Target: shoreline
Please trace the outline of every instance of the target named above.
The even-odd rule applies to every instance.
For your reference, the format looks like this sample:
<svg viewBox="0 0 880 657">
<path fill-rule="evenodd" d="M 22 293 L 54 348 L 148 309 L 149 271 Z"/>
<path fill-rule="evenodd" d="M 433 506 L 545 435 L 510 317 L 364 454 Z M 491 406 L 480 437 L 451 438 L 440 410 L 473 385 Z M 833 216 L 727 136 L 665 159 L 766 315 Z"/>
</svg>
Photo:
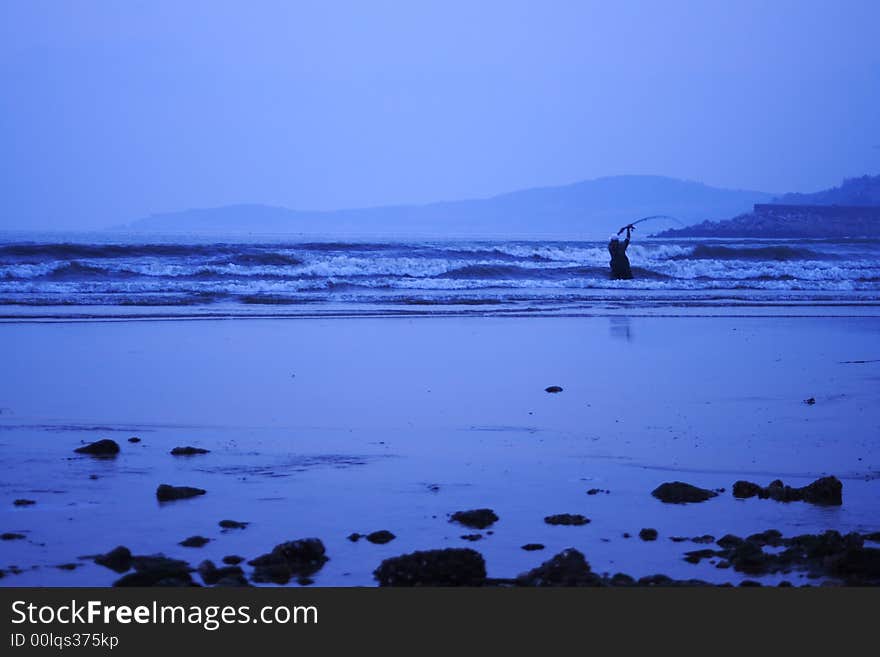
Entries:
<svg viewBox="0 0 880 657">
<path fill-rule="evenodd" d="M 611 317 L 420 317 L 418 322 L 320 317 L 309 322 L 217 321 L 0 323 L 1 351 L 9 371 L 0 388 L 1 532 L 22 532 L 27 538 L 0 542 L 0 568 L 40 566 L 0 578 L 0 586 L 108 585 L 121 576 L 81 558 L 125 545 L 135 554 L 161 553 L 193 563 L 237 553 L 251 560 L 285 541 L 316 536 L 324 542 L 330 560 L 312 576 L 316 586 L 371 586 L 381 560 L 423 549 L 472 548 L 484 555 L 489 578 L 514 579 L 571 546 L 584 554 L 595 572 L 737 583 L 744 578 L 777 584 L 784 576 L 755 577 L 684 561 L 684 552 L 712 547 L 670 538 L 753 534 L 776 528 L 786 537 L 825 531 L 872 533 L 880 529 L 880 471 L 878 363 L 872 362 L 880 321 L 875 317 Z M 765 486 L 775 478 L 799 487 L 829 473 L 844 482 L 842 507 L 732 498 L 731 485 L 742 478 Z M 677 480 L 726 493 L 699 504 L 667 505 L 650 496 L 656 485 Z M 461 539 L 474 531 L 449 522 L 448 513 L 491 507 L 501 519 L 476 541 Z M 154 498 L 159 483 L 202 487 L 206 496 L 159 505 Z M 72 450 L 100 438 L 114 438 L 122 447 L 115 459 L 96 459 Z M 546 526 L 544 516 L 580 512 L 592 521 L 583 526 Z M 348 541 L 349 534 L 388 530 L 397 536 L 384 545 Z M 183 444 L 208 449 L 208 454 L 174 458 L 168 451 Z M 194 534 L 212 539 L 201 549 L 177 545 Z M 250 523 L 245 529 L 222 530 L 217 523 L 226 518 Z M 637 538 L 643 528 L 658 529 L 656 542 Z M 528 553 L 520 547 L 540 542 L 546 549 Z M 13 507 L 17 498 L 35 499 L 33 506 Z M 543 391 L 553 384 L 564 388 L 558 395 Z M 70 571 L 53 567 L 72 562 L 81 564 Z M 785 576 L 796 584 L 822 581 Z"/>
</svg>

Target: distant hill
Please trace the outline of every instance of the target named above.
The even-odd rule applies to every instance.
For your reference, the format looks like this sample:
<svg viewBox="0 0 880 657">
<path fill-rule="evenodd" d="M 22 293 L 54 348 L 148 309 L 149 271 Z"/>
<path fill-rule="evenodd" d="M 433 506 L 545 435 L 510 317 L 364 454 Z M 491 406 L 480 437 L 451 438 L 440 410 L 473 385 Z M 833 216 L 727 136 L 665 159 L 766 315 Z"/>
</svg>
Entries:
<svg viewBox="0 0 880 657">
<path fill-rule="evenodd" d="M 852 206 L 880 206 L 880 176 L 866 176 L 855 178 L 845 179 L 841 185 L 830 189 L 808 194 L 794 193 L 785 194 L 772 200 L 773 203 L 792 205 L 829 205 Z"/>
<path fill-rule="evenodd" d="M 719 219 L 743 212 L 756 203 L 769 201 L 773 195 L 761 192 L 713 188 L 700 183 L 656 176 L 617 176 L 596 179 L 563 186 L 537 188 L 509 193 L 485 199 L 328 211 L 302 211 L 262 205 L 239 205 L 156 214 L 118 228 L 126 231 L 224 233 L 246 232 L 269 233 L 354 234 L 382 233 L 400 235 L 428 234 L 458 236 L 498 234 L 517 236 L 542 235 L 561 235 L 603 238 L 626 223 L 647 215 L 663 214 L 675 216 L 684 222 Z"/>
<path fill-rule="evenodd" d="M 706 221 L 681 229 L 671 229 L 657 234 L 658 237 L 780 238 L 821 238 L 880 237 L 880 176 L 864 176 L 859 178 L 846 179 L 840 186 L 810 194 L 786 194 L 773 199 L 771 203 L 756 204 L 751 211 L 723 221 Z"/>
</svg>

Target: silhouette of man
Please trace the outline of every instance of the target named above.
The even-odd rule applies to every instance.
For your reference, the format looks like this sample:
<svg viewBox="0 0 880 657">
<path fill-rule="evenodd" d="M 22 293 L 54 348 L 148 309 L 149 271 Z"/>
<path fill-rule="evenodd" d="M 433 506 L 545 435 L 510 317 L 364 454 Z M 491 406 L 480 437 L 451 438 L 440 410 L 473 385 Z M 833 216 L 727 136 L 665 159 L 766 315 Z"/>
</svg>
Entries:
<svg viewBox="0 0 880 657">
<path fill-rule="evenodd" d="M 611 258 L 610 263 L 612 279 L 632 279 L 633 277 L 626 251 L 630 241 L 632 226 L 626 227 L 626 238 L 622 242 L 617 235 L 612 236 L 608 248 Z"/>
</svg>

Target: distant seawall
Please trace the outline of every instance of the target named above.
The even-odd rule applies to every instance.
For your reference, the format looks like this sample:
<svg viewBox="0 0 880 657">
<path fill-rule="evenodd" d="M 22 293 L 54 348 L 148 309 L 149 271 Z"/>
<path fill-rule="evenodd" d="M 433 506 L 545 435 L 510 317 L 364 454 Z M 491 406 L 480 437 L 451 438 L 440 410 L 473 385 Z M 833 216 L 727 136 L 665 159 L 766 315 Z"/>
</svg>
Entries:
<svg viewBox="0 0 880 657">
<path fill-rule="evenodd" d="M 656 237 L 735 237 L 774 238 L 856 238 L 861 237 L 880 238 L 880 206 L 806 205 L 776 204 L 754 204 L 752 212 L 719 222 L 705 222 L 682 229 L 670 230 L 660 233 Z"/>
</svg>

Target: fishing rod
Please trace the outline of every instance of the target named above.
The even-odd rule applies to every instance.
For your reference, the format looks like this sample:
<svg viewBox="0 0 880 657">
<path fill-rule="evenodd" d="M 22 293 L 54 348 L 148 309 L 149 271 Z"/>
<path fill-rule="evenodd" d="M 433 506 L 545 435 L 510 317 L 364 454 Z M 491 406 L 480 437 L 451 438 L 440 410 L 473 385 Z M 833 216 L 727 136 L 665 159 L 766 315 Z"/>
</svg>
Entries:
<svg viewBox="0 0 880 657">
<path fill-rule="evenodd" d="M 644 217 L 629 224 L 621 228 L 617 233 L 618 236 L 623 233 L 626 229 L 635 230 L 636 225 L 643 222 L 648 220 L 664 218 L 665 219 L 670 219 L 684 226 L 682 222 L 676 218 L 668 215 L 653 215 L 651 216 Z"/>
</svg>

